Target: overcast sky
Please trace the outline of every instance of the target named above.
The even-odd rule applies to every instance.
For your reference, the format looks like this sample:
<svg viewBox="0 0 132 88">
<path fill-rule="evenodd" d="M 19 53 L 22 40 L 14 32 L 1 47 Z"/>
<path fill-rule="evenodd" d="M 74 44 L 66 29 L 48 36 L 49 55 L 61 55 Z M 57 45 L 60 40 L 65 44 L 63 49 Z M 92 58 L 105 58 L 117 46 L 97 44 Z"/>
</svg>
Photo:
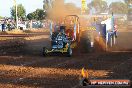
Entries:
<svg viewBox="0 0 132 88">
<path fill-rule="evenodd" d="M 43 0 L 16 0 L 17 2 L 17 4 L 21 4 L 25 7 L 26 11 L 26 15 L 27 14 L 34 11 L 38 8 L 43 8 Z M 14 4 L 14 0 L 0 0 L 0 16 L 6 17 L 4 16 L 10 17 L 10 9 L 13 5 Z M 75 3 L 79 8 L 81 5 L 81 0 L 66 0 L 66 2 L 72 2 Z M 113 1 L 124 1 L 122 0 L 105 0 L 109 3 L 111 3 Z M 93 1 L 91 0 L 85 0 L 88 2 Z"/>
</svg>

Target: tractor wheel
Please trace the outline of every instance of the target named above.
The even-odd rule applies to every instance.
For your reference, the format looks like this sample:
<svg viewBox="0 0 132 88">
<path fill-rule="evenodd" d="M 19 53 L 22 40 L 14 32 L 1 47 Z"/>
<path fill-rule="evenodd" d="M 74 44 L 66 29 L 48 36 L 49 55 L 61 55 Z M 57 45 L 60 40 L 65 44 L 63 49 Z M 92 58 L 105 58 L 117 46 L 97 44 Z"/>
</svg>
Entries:
<svg viewBox="0 0 132 88">
<path fill-rule="evenodd" d="M 43 54 L 42 52 L 43 56 L 45 56 L 47 55 L 47 50 L 44 46 L 43 49 Z"/>
<path fill-rule="evenodd" d="M 72 56 L 72 50 L 70 46 L 67 50 L 67 56 L 70 57 Z"/>
<path fill-rule="evenodd" d="M 91 44 L 89 36 L 87 33 L 88 32 L 84 32 L 82 36 L 81 37 L 79 44 L 80 50 L 82 53 L 89 53 L 91 50 Z"/>
</svg>

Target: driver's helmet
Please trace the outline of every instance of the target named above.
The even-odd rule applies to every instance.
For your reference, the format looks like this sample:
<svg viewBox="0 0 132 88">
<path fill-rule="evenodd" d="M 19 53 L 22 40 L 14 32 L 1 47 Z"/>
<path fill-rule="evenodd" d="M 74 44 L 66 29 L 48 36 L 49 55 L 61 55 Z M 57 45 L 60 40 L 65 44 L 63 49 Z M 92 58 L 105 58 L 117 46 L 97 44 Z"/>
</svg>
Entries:
<svg viewBox="0 0 132 88">
<path fill-rule="evenodd" d="M 59 32 L 60 27 L 58 26 L 60 25 L 55 25 L 54 30 L 54 32 Z"/>
<path fill-rule="evenodd" d="M 65 32 L 65 26 L 60 26 L 60 33 L 64 34 Z"/>
</svg>

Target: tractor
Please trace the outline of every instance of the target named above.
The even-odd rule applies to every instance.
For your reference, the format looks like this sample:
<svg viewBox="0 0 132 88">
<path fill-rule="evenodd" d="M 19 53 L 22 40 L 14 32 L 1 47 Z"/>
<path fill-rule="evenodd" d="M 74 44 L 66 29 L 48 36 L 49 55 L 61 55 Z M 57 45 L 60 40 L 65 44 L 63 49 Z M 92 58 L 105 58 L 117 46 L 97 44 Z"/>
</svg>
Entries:
<svg viewBox="0 0 132 88">
<path fill-rule="evenodd" d="M 79 25 L 79 17 L 76 15 L 69 15 L 65 17 L 64 22 L 63 24 L 55 25 L 54 28 L 54 32 L 53 30 L 53 26 L 51 22 L 50 29 L 50 34 L 51 44 L 51 48 L 49 51 L 45 46 L 43 49 L 43 55 L 45 56 L 50 53 L 59 53 L 66 54 L 68 56 L 72 56 L 73 52 L 72 54 L 72 49 L 76 47 L 78 42 L 79 42 L 79 30 L 80 32 Z"/>
</svg>

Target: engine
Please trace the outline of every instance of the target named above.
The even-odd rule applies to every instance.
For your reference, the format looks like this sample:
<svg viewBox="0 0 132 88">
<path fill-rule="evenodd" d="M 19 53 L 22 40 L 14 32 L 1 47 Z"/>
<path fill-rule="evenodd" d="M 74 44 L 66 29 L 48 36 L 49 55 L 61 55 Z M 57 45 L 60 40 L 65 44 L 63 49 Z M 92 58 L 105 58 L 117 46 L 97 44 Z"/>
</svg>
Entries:
<svg viewBox="0 0 132 88">
<path fill-rule="evenodd" d="M 55 49 L 60 49 L 65 48 L 65 46 L 68 42 L 69 41 L 66 35 L 62 33 L 58 33 L 58 34 L 53 35 L 52 42 L 52 48 Z"/>
</svg>

